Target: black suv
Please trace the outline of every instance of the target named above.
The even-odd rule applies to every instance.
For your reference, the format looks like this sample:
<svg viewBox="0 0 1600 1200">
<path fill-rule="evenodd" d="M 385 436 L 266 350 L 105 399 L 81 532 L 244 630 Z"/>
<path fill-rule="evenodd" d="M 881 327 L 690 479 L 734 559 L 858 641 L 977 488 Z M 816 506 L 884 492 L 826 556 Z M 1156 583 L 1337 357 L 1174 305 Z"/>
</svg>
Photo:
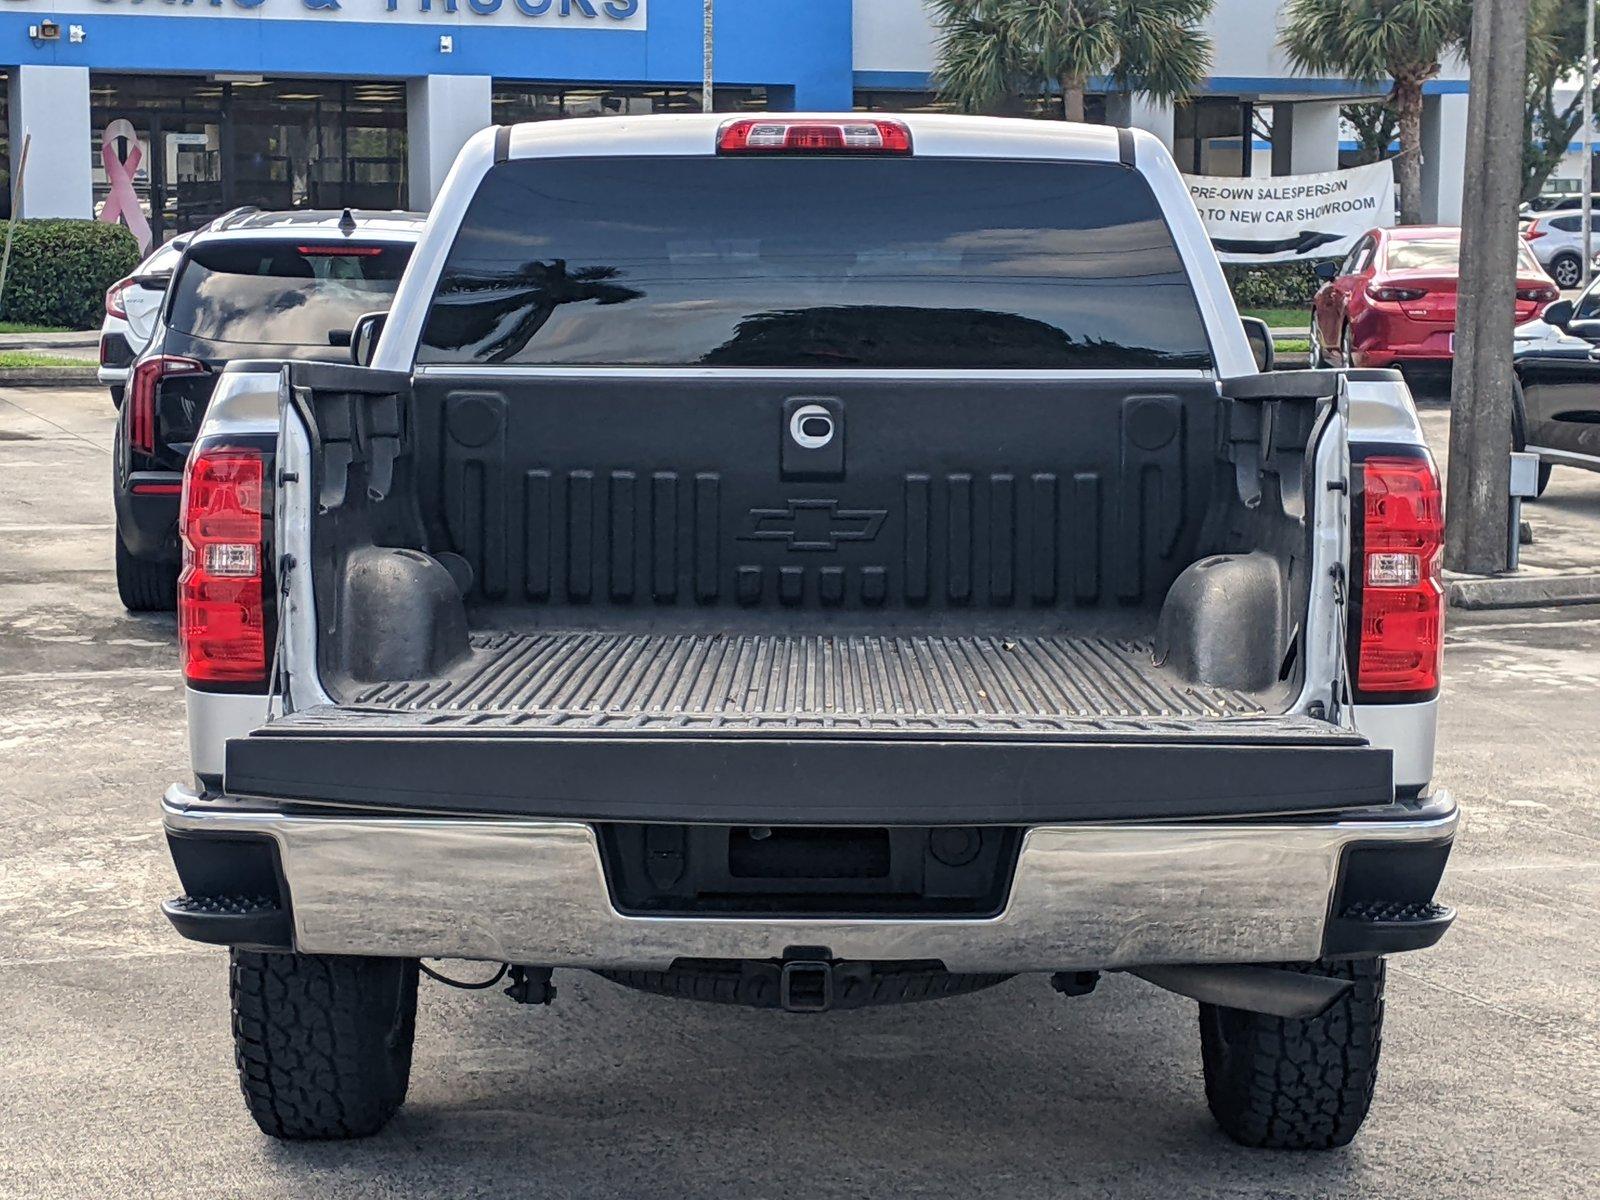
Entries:
<svg viewBox="0 0 1600 1200">
<path fill-rule="evenodd" d="M 153 336 L 129 373 L 113 451 L 117 581 L 122 602 L 130 611 L 172 611 L 181 557 L 177 526 L 183 466 L 222 369 L 231 361 L 252 359 L 347 360 L 352 326 L 363 313 L 387 310 L 425 219 L 419 213 L 339 211 L 249 212 L 225 218 L 192 239 L 176 267 Z"/>
</svg>

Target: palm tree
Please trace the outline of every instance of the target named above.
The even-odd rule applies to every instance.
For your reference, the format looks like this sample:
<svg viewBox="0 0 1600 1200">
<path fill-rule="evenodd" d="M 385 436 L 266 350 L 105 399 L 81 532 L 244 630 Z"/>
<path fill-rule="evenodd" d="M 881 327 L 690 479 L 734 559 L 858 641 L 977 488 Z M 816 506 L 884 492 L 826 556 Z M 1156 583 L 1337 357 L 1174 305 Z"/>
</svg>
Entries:
<svg viewBox="0 0 1600 1200">
<path fill-rule="evenodd" d="M 1421 222 L 1421 122 L 1424 84 L 1439 73 L 1442 59 L 1451 52 L 1464 50 L 1471 23 L 1472 0 L 1287 0 L 1279 41 L 1294 66 L 1301 70 L 1375 82 L 1386 76 L 1392 80 L 1391 102 L 1398 128 L 1400 151 L 1395 164 L 1404 225 Z"/>
<path fill-rule="evenodd" d="M 1116 87 L 1171 102 L 1191 93 L 1203 79 L 1210 60 L 1210 40 L 1198 29 L 1215 0 L 927 0 L 938 32 L 936 79 L 940 94 L 962 112 L 1018 112 L 1023 96 L 1059 88 L 1065 120 L 1084 120 L 1084 92 L 1092 78 L 1108 77 Z"/>
<path fill-rule="evenodd" d="M 1357 147 L 1353 165 L 1364 165 L 1382 161 L 1387 155 L 1397 133 L 1395 114 L 1388 100 L 1342 106 L 1340 112 L 1341 119 L 1352 127 L 1356 135 Z"/>
<path fill-rule="evenodd" d="M 1528 81 L 1524 123 L 1523 180 L 1522 200 L 1535 199 L 1579 132 L 1582 123 L 1583 91 L 1580 81 L 1574 89 L 1574 76 L 1581 71 L 1584 53 L 1585 5 L 1567 0 L 1535 0 L 1530 9 L 1527 53 Z"/>
</svg>

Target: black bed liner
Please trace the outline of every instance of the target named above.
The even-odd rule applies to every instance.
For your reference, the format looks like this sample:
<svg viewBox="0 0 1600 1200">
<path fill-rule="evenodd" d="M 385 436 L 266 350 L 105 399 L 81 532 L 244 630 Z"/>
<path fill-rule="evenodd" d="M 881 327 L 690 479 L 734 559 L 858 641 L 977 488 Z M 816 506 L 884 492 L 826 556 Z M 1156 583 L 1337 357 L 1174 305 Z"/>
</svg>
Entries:
<svg viewBox="0 0 1600 1200">
<path fill-rule="evenodd" d="M 1076 732 L 1086 720 L 1220 719 L 1264 715 L 1261 702 L 1240 691 L 1194 684 L 1155 664 L 1150 643 L 1132 637 L 998 634 L 988 636 L 716 633 L 680 634 L 577 631 L 475 634 L 472 655 L 444 677 L 363 686 L 347 697 L 352 707 L 415 713 L 422 719 L 529 728 L 729 731 L 840 730 L 949 732 Z"/>
<path fill-rule="evenodd" d="M 345 706 L 325 705 L 287 715 L 228 745 L 225 787 L 230 794 L 342 807 L 583 820 L 836 825 L 1031 824 L 1066 821 L 1189 818 L 1331 811 L 1391 802 L 1391 754 L 1327 722 L 1301 715 L 1269 715 L 1244 693 L 1190 686 L 1151 663 L 1148 646 L 1136 641 L 1052 636 L 899 637 L 546 633 L 479 635 L 472 659 L 443 679 L 367 686 Z"/>
</svg>

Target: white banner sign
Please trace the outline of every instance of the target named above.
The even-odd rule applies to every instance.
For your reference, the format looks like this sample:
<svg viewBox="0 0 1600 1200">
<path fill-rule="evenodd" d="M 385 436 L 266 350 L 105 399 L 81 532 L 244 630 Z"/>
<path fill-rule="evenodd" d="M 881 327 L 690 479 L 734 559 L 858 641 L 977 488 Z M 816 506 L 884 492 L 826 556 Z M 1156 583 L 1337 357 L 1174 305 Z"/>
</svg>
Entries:
<svg viewBox="0 0 1600 1200">
<path fill-rule="evenodd" d="M 1220 259 L 1225 263 L 1262 264 L 1333 258 L 1345 255 L 1361 235 L 1373 228 L 1395 224 L 1395 190 L 1392 162 L 1385 162 L 1326 173 L 1255 178 L 1184 175 L 1184 180 Z"/>
</svg>

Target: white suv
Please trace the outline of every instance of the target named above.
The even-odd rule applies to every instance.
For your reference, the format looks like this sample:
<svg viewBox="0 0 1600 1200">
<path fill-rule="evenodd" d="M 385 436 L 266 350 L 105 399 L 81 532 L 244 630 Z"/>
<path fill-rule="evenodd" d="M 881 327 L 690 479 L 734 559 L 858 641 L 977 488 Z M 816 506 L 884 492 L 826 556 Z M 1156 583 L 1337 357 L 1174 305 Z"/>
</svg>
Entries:
<svg viewBox="0 0 1600 1200">
<path fill-rule="evenodd" d="M 105 293 L 105 311 L 99 345 L 98 381 L 109 388 L 115 405 L 121 405 L 130 368 L 153 334 L 165 289 L 191 235 L 181 235 L 151 252 L 130 274 L 111 285 Z"/>
<path fill-rule="evenodd" d="M 1583 241 L 1581 211 L 1573 209 L 1541 214 L 1529 222 L 1522 234 L 1540 263 L 1550 274 L 1560 288 L 1567 290 L 1580 286 L 1583 277 L 1582 262 Z M 1600 249 L 1600 209 L 1592 217 L 1592 247 Z"/>
</svg>

